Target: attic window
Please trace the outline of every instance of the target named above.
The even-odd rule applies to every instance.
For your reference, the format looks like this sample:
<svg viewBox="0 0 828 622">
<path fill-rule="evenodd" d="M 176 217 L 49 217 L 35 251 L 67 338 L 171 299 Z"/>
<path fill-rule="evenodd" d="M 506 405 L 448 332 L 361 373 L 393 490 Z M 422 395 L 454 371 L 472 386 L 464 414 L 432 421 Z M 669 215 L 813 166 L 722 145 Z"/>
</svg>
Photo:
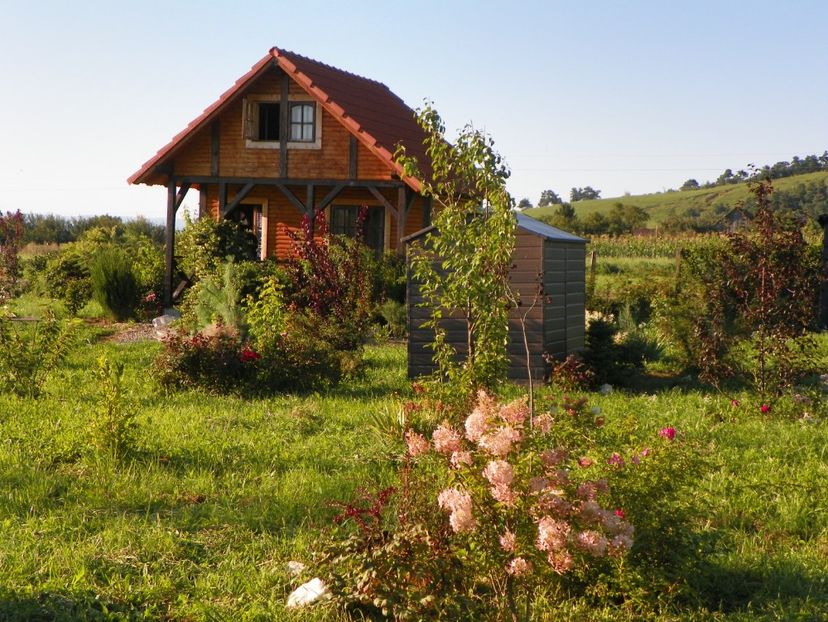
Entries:
<svg viewBox="0 0 828 622">
<path fill-rule="evenodd" d="M 263 102 L 258 104 L 258 130 L 257 135 L 259 141 L 279 141 L 280 119 L 280 103 Z"/>
<path fill-rule="evenodd" d="M 290 103 L 290 141 L 303 142 L 313 142 L 315 139 L 315 104 L 306 102 Z"/>
</svg>

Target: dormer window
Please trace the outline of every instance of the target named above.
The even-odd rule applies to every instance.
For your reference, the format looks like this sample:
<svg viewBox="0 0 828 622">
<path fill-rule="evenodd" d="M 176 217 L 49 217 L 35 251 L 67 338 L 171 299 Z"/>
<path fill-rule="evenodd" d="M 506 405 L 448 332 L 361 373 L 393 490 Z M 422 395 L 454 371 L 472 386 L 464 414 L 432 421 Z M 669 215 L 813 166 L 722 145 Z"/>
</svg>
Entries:
<svg viewBox="0 0 828 622">
<path fill-rule="evenodd" d="M 313 142 L 315 139 L 315 104 L 306 102 L 292 102 L 290 105 L 290 141 L 303 142 Z"/>
</svg>

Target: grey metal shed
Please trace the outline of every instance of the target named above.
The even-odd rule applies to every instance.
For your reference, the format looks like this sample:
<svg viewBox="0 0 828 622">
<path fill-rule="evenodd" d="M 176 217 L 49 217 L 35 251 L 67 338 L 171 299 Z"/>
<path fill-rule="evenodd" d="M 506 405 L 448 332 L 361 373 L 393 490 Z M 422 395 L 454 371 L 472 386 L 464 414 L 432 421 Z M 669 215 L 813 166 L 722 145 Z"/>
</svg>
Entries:
<svg viewBox="0 0 828 622">
<path fill-rule="evenodd" d="M 521 306 L 511 311 L 508 350 L 510 362 L 508 373 L 510 379 L 528 381 L 526 352 L 519 318 L 526 314 L 526 331 L 529 344 L 531 373 L 534 380 L 544 379 L 547 369 L 544 353 L 561 359 L 584 348 L 585 304 L 585 248 L 586 240 L 522 214 L 517 213 L 516 241 L 510 278 L 514 291 L 520 296 Z M 433 341 L 433 331 L 421 326 L 431 315 L 431 309 L 423 306 L 423 299 L 409 269 L 407 282 L 408 346 L 408 376 L 412 378 L 432 373 L 435 369 L 429 344 Z M 462 356 L 466 348 L 465 322 L 461 319 L 443 319 L 448 340 Z M 411 243 L 436 230 L 432 225 L 404 238 L 409 251 Z"/>
</svg>

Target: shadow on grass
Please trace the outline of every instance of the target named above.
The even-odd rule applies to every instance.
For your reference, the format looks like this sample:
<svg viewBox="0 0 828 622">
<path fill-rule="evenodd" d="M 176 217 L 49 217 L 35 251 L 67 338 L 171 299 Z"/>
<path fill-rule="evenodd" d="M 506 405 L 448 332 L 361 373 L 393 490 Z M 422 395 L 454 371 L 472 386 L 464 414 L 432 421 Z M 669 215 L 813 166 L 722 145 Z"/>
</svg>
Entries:
<svg viewBox="0 0 828 622">
<path fill-rule="evenodd" d="M 770 562 L 756 560 L 751 566 L 740 562 L 717 562 L 709 560 L 700 565 L 698 574 L 688 578 L 691 587 L 704 607 L 710 611 L 717 611 L 728 614 L 741 612 L 759 614 L 764 612 L 778 614 L 780 610 L 792 615 L 797 612 L 809 615 L 815 611 L 814 607 L 828 616 L 828 584 L 823 577 L 814 577 L 802 564 L 789 560 Z M 795 619 L 827 619 L 821 616 L 817 618 L 795 615 Z"/>
<path fill-rule="evenodd" d="M 100 598 L 91 591 L 75 593 L 43 592 L 27 595 L 18 594 L 0 587 L 0 620 L 7 622 L 63 622 L 120 620 L 137 621 L 150 621 L 160 619 L 155 615 L 148 613 L 143 606 L 134 603 L 111 601 Z"/>
</svg>

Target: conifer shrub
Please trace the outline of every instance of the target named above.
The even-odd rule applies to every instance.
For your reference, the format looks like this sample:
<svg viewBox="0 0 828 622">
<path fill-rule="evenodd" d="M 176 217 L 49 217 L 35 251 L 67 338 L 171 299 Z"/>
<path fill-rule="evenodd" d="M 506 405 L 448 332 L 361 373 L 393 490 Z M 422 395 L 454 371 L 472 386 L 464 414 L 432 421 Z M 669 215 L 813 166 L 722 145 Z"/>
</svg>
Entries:
<svg viewBox="0 0 828 622">
<path fill-rule="evenodd" d="M 117 321 L 124 321 L 133 318 L 139 301 L 139 290 L 138 283 L 132 269 L 130 258 L 124 250 L 114 247 L 104 247 L 99 250 L 93 258 L 90 270 L 90 275 L 93 297 L 110 317 Z"/>
</svg>

